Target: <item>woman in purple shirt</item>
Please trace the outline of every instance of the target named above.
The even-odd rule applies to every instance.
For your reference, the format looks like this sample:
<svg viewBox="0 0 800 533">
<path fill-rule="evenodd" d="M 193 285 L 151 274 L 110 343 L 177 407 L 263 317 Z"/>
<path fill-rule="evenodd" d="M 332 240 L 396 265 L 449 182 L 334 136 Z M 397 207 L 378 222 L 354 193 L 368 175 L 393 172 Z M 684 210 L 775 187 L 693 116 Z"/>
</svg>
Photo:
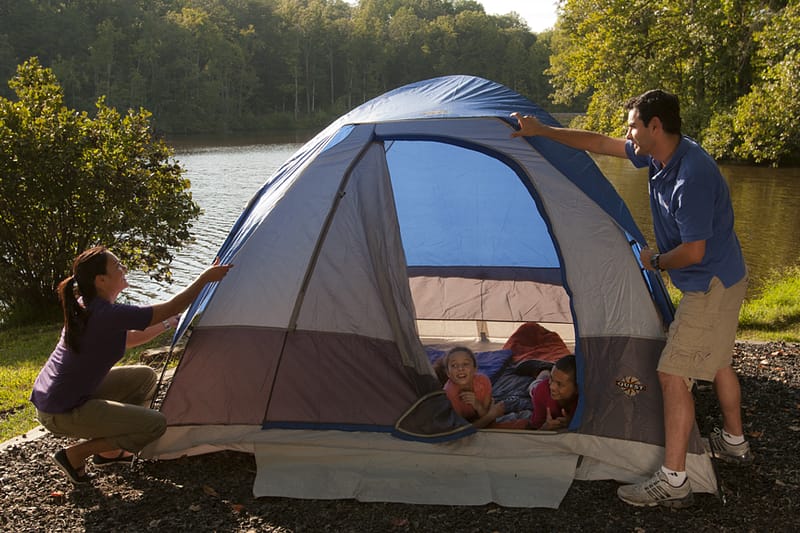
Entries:
<svg viewBox="0 0 800 533">
<path fill-rule="evenodd" d="M 92 476 L 86 473 L 85 461 L 91 455 L 95 465 L 104 465 L 126 460 L 163 434 L 166 428 L 166 420 L 160 412 L 147 408 L 156 390 L 157 376 L 153 369 L 142 365 L 113 367 L 123 356 L 126 348 L 144 344 L 176 323 L 178 314 L 191 303 L 207 283 L 221 281 L 232 266 L 215 264 L 206 270 L 187 288 L 166 302 L 144 307 L 114 303 L 118 296 L 128 285 L 125 267 L 116 256 L 104 247 L 98 246 L 85 251 L 75 259 L 71 275 L 59 284 L 58 291 L 64 315 L 64 325 L 60 340 L 36 379 L 30 399 L 37 409 L 37 416 L 42 425 L 54 434 L 86 439 L 54 453 L 53 460 L 74 484 L 88 482 Z"/>
</svg>

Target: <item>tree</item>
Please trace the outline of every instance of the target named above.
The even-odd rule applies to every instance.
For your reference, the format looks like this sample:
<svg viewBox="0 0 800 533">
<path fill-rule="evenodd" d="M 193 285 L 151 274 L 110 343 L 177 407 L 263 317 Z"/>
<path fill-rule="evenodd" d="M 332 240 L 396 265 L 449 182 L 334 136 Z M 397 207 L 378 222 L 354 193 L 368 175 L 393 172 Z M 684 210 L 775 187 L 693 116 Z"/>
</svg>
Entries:
<svg viewBox="0 0 800 533">
<path fill-rule="evenodd" d="M 59 78 L 68 106 L 91 112 L 100 94 L 109 106 L 123 109 L 144 107 L 153 113 L 152 125 L 164 134 L 238 132 L 258 130 L 315 127 L 375 96 L 409 82 L 446 74 L 467 73 L 486 77 L 514 87 L 543 103 L 549 88 L 541 67 L 549 54 L 549 39 L 537 40 L 517 15 L 488 16 L 478 0 L 189 0 L 72 0 L 68 1 L 30 0 L 0 3 L 0 78 L 11 79 L 20 60 L 34 55 Z M 14 97 L 3 84 L 0 96 Z"/>
<path fill-rule="evenodd" d="M 787 6 L 772 17 L 764 29 L 756 34 L 754 39 L 758 46 L 756 55 L 757 77 L 749 92 L 740 98 L 731 111 L 717 115 L 704 135 L 706 147 L 712 155 L 719 158 L 744 160 L 775 165 L 785 162 L 797 164 L 800 147 L 800 126 L 796 118 L 800 115 L 800 88 L 797 82 L 800 76 L 800 4 L 795 3 Z"/>
<path fill-rule="evenodd" d="M 680 98 L 684 133 L 698 138 L 714 157 L 777 164 L 796 161 L 800 140 L 800 130 L 795 119 L 800 111 L 800 91 L 797 81 L 800 70 L 800 25 L 800 4 L 794 0 L 562 0 L 559 4 L 560 19 L 553 40 L 550 74 L 553 78 L 554 102 L 569 103 L 580 97 L 589 97 L 587 113 L 577 125 L 590 129 L 617 134 L 624 118 L 621 107 L 626 98 L 659 86 L 674 93 Z"/>
<path fill-rule="evenodd" d="M 9 85 L 17 96 L 16 102 L 0 97 L 0 305 L 6 318 L 22 320 L 38 317 L 49 317 L 57 302 L 55 287 L 69 272 L 72 260 L 79 252 L 95 244 L 108 245 L 129 267 L 145 270 L 155 279 L 170 279 L 171 250 L 190 240 L 191 221 L 199 215 L 199 206 L 193 202 L 182 169 L 172 158 L 173 152 L 164 142 L 154 138 L 149 124 L 150 114 L 146 110 L 128 111 L 124 116 L 98 99 L 95 118 L 68 108 L 63 103 L 63 92 L 51 70 L 43 68 L 35 57 L 19 66 Z"/>
</svg>

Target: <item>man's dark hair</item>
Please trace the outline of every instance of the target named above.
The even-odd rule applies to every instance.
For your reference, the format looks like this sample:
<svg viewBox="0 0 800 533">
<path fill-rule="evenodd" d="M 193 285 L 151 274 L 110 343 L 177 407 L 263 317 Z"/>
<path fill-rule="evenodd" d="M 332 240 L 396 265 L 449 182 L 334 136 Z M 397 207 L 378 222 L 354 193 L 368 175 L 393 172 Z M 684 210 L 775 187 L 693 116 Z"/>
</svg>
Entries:
<svg viewBox="0 0 800 533">
<path fill-rule="evenodd" d="M 662 90 L 658 89 L 648 91 L 627 101 L 624 107 L 627 112 L 633 109 L 638 110 L 641 119 L 646 127 L 653 117 L 658 116 L 666 133 L 680 135 L 681 131 L 681 122 L 679 102 L 677 96 Z"/>
</svg>

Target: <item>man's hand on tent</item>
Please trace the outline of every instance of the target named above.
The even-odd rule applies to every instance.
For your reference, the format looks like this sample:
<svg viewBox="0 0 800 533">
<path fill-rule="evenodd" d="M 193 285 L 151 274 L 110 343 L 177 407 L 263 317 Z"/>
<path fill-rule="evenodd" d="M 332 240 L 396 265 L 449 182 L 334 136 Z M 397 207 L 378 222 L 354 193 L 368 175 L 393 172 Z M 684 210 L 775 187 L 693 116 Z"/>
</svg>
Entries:
<svg viewBox="0 0 800 533">
<path fill-rule="evenodd" d="M 655 270 L 651 264 L 651 258 L 655 253 L 651 248 L 644 247 L 640 250 L 639 257 L 641 263 L 646 270 Z"/>
<path fill-rule="evenodd" d="M 543 123 L 533 115 L 525 115 L 515 112 L 510 115 L 518 121 L 519 129 L 511 133 L 511 138 L 541 136 L 579 150 L 623 158 L 627 158 L 625 138 L 613 138 L 609 136 L 586 130 L 551 126 Z"/>
<path fill-rule="evenodd" d="M 519 130 L 512 132 L 511 137 L 513 138 L 540 135 L 546 127 L 536 118 L 530 115 L 524 115 L 524 116 L 517 112 L 510 115 L 518 120 Z"/>
</svg>

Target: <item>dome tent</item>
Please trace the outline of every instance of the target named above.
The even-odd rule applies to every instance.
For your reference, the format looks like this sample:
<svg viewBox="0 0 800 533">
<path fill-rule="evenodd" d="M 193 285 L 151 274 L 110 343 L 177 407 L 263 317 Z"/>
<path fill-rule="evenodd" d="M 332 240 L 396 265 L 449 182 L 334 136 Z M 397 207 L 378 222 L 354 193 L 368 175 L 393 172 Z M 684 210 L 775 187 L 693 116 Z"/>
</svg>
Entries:
<svg viewBox="0 0 800 533">
<path fill-rule="evenodd" d="M 637 255 L 645 241 L 624 203 L 587 154 L 542 138 L 511 138 L 515 110 L 555 125 L 552 116 L 501 84 L 470 76 L 449 76 L 411 84 L 371 100 L 337 120 L 298 151 L 257 191 L 219 251 L 221 260 L 237 265 L 219 285 L 208 287 L 187 311 L 175 339 L 192 323 L 192 333 L 161 408 L 168 420 L 168 432 L 144 452 L 148 456 L 165 458 L 224 449 L 248 450 L 257 456 L 254 495 L 427 503 L 557 507 L 573 479 L 644 480 L 660 465 L 663 455 L 663 417 L 656 365 L 672 310 L 660 279 L 640 266 Z M 580 403 L 568 433 L 499 430 L 477 431 L 451 411 L 422 346 L 434 340 L 503 342 L 521 323 L 536 322 L 567 334 L 577 357 Z M 710 460 L 695 428 L 686 465 L 695 491 L 715 492 L 716 484 Z"/>
</svg>

